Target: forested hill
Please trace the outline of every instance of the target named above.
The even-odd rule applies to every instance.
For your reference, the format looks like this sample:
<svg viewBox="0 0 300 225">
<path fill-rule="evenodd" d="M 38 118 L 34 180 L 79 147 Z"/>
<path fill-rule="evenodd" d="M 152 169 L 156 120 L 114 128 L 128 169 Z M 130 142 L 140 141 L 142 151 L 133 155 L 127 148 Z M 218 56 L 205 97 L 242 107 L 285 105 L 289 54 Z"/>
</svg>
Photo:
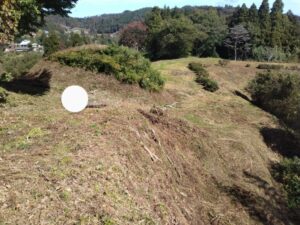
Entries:
<svg viewBox="0 0 300 225">
<path fill-rule="evenodd" d="M 93 33 L 113 33 L 121 29 L 125 25 L 131 22 L 135 21 L 139 21 L 143 20 L 146 14 L 151 11 L 151 8 L 145 8 L 134 11 L 124 11 L 123 13 L 113 14 L 104 14 L 99 16 L 95 16 L 83 18 L 79 18 L 67 17 L 69 18 L 58 16 L 51 16 L 47 17 L 47 24 L 49 28 L 55 26 L 60 25 L 72 28 L 77 27 L 81 28 L 88 29 Z"/>
<path fill-rule="evenodd" d="M 99 16 L 95 16 L 83 18 L 78 18 L 68 17 L 68 18 L 57 16 L 49 16 L 47 19 L 47 23 L 48 27 L 52 27 L 65 26 L 71 28 L 77 27 L 81 28 L 88 29 L 93 33 L 113 33 L 121 29 L 125 25 L 131 22 L 144 20 L 145 16 L 150 12 L 152 8 L 143 8 L 138 10 L 132 11 L 124 11 L 123 13 L 113 14 L 104 14 Z M 187 13 L 196 9 L 208 9 L 213 8 L 217 9 L 220 14 L 227 16 L 232 15 L 235 9 L 233 6 L 218 7 L 202 6 L 198 7 L 194 6 L 185 6 L 177 10 L 183 11 Z"/>
</svg>

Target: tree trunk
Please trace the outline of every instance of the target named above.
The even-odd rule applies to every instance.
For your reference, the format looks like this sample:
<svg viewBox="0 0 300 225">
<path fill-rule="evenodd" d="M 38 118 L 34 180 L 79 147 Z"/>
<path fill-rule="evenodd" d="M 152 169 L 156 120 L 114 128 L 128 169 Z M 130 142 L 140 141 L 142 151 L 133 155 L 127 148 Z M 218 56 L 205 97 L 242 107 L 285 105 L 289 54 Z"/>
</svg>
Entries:
<svg viewBox="0 0 300 225">
<path fill-rule="evenodd" d="M 235 52 L 235 61 L 237 61 L 237 43 L 235 42 L 234 50 Z"/>
</svg>

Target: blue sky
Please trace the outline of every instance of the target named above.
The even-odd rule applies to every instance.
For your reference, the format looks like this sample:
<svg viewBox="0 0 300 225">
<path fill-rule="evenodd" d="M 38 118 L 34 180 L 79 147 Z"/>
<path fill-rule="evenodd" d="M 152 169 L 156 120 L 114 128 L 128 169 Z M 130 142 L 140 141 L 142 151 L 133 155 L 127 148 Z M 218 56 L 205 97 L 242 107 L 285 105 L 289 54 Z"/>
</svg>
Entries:
<svg viewBox="0 0 300 225">
<path fill-rule="evenodd" d="M 235 6 L 240 5 L 246 3 L 248 7 L 254 2 L 259 8 L 260 3 L 261 5 L 262 0 L 205 0 L 207 1 L 199 0 L 79 0 L 76 6 L 72 11 L 71 17 L 83 17 L 90 16 L 99 15 L 107 13 L 118 13 L 122 12 L 126 10 L 134 10 L 145 7 L 149 7 L 158 6 L 162 7 L 166 5 L 166 6 L 175 7 L 175 6 L 180 7 L 187 5 L 204 5 L 223 6 L 227 4 Z M 296 14 L 300 16 L 300 0 L 283 0 L 285 7 L 286 11 L 290 9 Z M 274 0 L 269 0 L 270 6 L 273 4 Z"/>
</svg>

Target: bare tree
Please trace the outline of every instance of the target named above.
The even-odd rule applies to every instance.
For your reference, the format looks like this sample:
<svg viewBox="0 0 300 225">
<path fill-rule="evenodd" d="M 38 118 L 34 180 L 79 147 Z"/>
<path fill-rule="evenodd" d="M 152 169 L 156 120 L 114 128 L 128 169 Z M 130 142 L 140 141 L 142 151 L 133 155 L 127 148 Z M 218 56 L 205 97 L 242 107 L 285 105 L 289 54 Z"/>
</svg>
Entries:
<svg viewBox="0 0 300 225">
<path fill-rule="evenodd" d="M 232 28 L 230 28 L 230 32 L 228 36 L 225 40 L 224 42 L 225 46 L 234 50 L 235 61 L 237 60 L 238 56 L 238 52 L 241 51 L 245 56 L 250 49 L 250 44 L 249 42 L 251 39 L 249 32 L 243 25 L 237 25 Z"/>
</svg>

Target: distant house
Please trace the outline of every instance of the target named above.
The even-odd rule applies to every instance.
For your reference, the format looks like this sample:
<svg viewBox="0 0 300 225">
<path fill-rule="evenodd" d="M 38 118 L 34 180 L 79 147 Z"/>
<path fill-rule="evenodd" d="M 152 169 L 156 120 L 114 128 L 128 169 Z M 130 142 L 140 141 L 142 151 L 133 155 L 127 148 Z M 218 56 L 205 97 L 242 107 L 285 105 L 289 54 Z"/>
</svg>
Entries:
<svg viewBox="0 0 300 225">
<path fill-rule="evenodd" d="M 24 40 L 19 43 L 14 43 L 9 45 L 5 50 L 5 52 L 27 52 L 31 51 L 38 52 L 43 52 L 44 50 L 43 46 L 40 45 L 36 43 L 31 43 L 31 41 L 29 40 Z"/>
<path fill-rule="evenodd" d="M 68 28 L 66 32 L 67 33 L 74 33 L 79 34 L 83 33 L 83 34 L 87 35 L 91 32 L 87 29 L 85 29 L 76 27 L 74 28 Z"/>
<path fill-rule="evenodd" d="M 37 52 L 44 52 L 44 47 L 36 43 L 33 43 L 32 46 L 32 51 Z"/>
<path fill-rule="evenodd" d="M 15 51 L 18 52 L 25 52 L 30 51 L 32 47 L 31 42 L 30 40 L 23 40 L 22 42 L 16 45 Z"/>
</svg>

